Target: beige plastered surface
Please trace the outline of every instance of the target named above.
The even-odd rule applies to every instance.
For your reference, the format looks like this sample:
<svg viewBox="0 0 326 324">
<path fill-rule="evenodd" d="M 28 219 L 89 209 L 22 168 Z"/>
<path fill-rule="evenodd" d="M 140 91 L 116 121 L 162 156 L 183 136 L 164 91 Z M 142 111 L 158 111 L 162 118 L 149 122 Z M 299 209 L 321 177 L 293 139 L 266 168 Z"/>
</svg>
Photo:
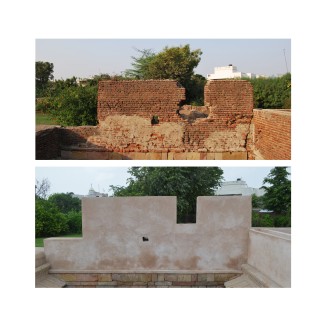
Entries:
<svg viewBox="0 0 326 324">
<path fill-rule="evenodd" d="M 251 197 L 197 197 L 197 224 L 176 224 L 176 197 L 122 197 L 100 198 L 83 198 L 82 204 L 83 220 L 83 238 L 52 238 L 44 240 L 44 248 L 47 260 L 51 265 L 51 271 L 84 271 L 99 272 L 123 270 L 151 270 L 156 271 L 163 270 L 168 271 L 172 270 L 211 271 L 240 270 L 242 264 L 247 262 L 249 233 L 251 218 Z M 143 237 L 149 240 L 143 241 Z"/>
<path fill-rule="evenodd" d="M 252 228 L 249 233 L 249 240 L 248 263 L 259 271 L 282 287 L 291 287 L 291 234 L 289 229 L 275 228 Z"/>
</svg>

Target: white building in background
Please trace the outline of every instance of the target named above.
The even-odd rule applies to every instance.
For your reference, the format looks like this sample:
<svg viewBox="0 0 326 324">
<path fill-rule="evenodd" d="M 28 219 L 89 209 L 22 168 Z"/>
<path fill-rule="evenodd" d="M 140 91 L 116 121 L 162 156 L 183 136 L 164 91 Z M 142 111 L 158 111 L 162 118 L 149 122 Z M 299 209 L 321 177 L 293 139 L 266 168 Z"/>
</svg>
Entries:
<svg viewBox="0 0 326 324">
<path fill-rule="evenodd" d="M 79 198 L 80 199 L 84 197 L 108 197 L 108 194 L 103 193 L 95 191 L 92 186 L 92 184 L 89 190 L 88 195 L 80 195 L 76 194 L 72 196 Z"/>
<path fill-rule="evenodd" d="M 239 178 L 235 181 L 230 181 L 224 182 L 222 183 L 220 188 L 218 188 L 215 192 L 216 195 L 221 196 L 236 195 L 249 196 L 254 194 L 258 196 L 262 196 L 265 192 L 264 189 L 254 188 L 248 187 L 248 186 L 245 181 L 244 181 L 240 178 Z"/>
<path fill-rule="evenodd" d="M 215 67 L 214 69 L 214 73 L 212 74 L 208 74 L 207 77 L 208 80 L 223 79 L 228 79 L 245 78 L 243 77 L 254 79 L 252 78 L 266 77 L 262 75 L 257 75 L 253 73 L 248 73 L 240 72 L 238 71 L 236 66 L 233 66 L 231 63 L 227 66 L 219 67 Z"/>
</svg>

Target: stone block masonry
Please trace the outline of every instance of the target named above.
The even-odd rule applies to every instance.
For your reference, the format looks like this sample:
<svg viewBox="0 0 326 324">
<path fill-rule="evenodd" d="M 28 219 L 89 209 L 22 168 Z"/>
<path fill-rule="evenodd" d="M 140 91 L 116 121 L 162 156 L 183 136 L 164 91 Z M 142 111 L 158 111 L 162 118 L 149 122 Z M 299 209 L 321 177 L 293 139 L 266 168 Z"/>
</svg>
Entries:
<svg viewBox="0 0 326 324">
<path fill-rule="evenodd" d="M 116 272 L 94 273 L 79 273 L 81 272 L 56 273 L 55 276 L 66 283 L 66 287 L 71 288 L 224 288 L 224 283 L 241 275 L 240 271 L 230 271 L 226 273 L 222 272 L 212 272 L 208 273 L 202 272 L 192 272 L 188 271 L 186 272 Z"/>
</svg>

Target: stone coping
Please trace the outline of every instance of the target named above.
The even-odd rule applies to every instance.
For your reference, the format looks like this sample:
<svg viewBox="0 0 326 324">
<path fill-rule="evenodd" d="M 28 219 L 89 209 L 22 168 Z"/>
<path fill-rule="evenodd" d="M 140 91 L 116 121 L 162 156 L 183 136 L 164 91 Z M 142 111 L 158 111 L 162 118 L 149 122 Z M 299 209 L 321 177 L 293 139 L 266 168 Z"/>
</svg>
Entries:
<svg viewBox="0 0 326 324">
<path fill-rule="evenodd" d="M 273 108 L 275 109 L 271 108 L 254 108 L 253 111 L 260 111 L 276 113 L 287 115 L 291 115 L 291 109 Z"/>
<path fill-rule="evenodd" d="M 279 231 L 277 228 L 262 228 L 258 227 L 256 228 L 251 228 L 250 231 L 254 233 L 258 233 L 258 234 L 271 236 L 286 240 L 291 241 L 291 233 L 291 229 L 289 229 L 290 233 L 286 233 L 286 229 L 285 228 L 281 228 Z"/>
<path fill-rule="evenodd" d="M 273 288 L 281 288 L 281 286 L 267 276 L 257 269 L 249 264 L 245 264 L 241 267 L 242 269 L 244 274 L 245 274 L 254 282 L 260 287 Z"/>
<path fill-rule="evenodd" d="M 142 270 L 90 270 L 51 270 L 50 268 L 49 273 L 56 274 L 64 273 L 87 274 L 95 274 L 99 273 L 101 274 L 120 273 L 125 274 L 123 273 L 129 274 L 127 273 L 148 274 L 156 273 L 177 274 L 207 274 L 205 273 L 223 274 L 227 273 L 228 274 L 242 274 L 242 271 L 240 270 L 227 269 L 223 270 L 175 270 L 177 269 L 171 270 L 150 270 L 146 269 Z"/>
</svg>

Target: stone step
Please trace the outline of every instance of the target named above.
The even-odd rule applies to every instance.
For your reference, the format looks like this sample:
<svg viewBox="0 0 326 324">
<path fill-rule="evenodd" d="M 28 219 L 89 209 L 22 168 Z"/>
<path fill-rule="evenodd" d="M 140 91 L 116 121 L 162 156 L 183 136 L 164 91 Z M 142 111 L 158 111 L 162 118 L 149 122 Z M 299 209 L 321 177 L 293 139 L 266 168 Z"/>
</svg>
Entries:
<svg viewBox="0 0 326 324">
<path fill-rule="evenodd" d="M 37 268 L 42 265 L 46 263 L 46 259 L 44 251 L 44 248 L 36 248 L 35 251 L 35 268 Z"/>
<path fill-rule="evenodd" d="M 63 281 L 57 278 L 53 275 L 49 275 L 49 274 L 45 276 L 40 278 L 36 278 L 35 287 L 38 288 L 62 288 L 66 286 L 66 283 Z"/>
<path fill-rule="evenodd" d="M 43 248 L 36 248 L 35 253 L 35 287 L 38 288 L 61 288 L 66 286 L 66 283 L 64 281 L 57 278 L 53 275 L 49 274 L 50 265 L 51 264 L 46 262 L 46 260 Z"/>
<path fill-rule="evenodd" d="M 231 280 L 224 283 L 225 288 L 268 288 L 266 287 L 273 288 L 280 288 L 280 286 L 261 272 L 252 266 L 248 264 L 243 264 L 240 269 L 244 272 L 241 276 Z"/>
<path fill-rule="evenodd" d="M 36 279 L 40 279 L 48 275 L 48 273 L 50 268 L 50 264 L 48 263 L 44 263 L 46 264 L 43 264 L 35 269 L 35 277 Z"/>
<path fill-rule="evenodd" d="M 226 288 L 257 288 L 259 287 L 255 282 L 251 280 L 249 276 L 245 274 L 241 275 L 241 276 L 226 282 L 224 284 Z"/>
</svg>

